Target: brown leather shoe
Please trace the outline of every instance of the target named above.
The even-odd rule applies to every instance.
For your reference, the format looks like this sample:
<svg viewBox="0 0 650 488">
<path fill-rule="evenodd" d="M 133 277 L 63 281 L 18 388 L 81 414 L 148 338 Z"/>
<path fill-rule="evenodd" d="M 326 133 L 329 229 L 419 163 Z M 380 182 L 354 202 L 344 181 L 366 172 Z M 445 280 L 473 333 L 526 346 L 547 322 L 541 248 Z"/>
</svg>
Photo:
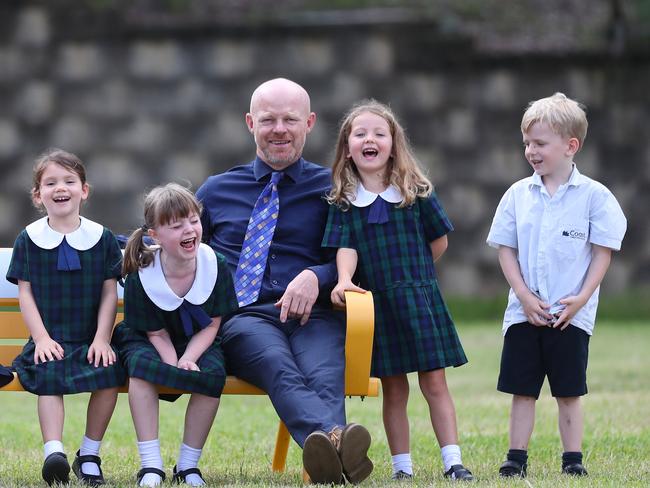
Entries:
<svg viewBox="0 0 650 488">
<path fill-rule="evenodd" d="M 324 484 L 339 484 L 343 479 L 343 473 L 341 461 L 336 448 L 329 435 L 321 431 L 315 431 L 308 436 L 303 447 L 303 465 L 305 470 L 313 483 Z"/>
<path fill-rule="evenodd" d="M 338 453 L 341 461 L 343 472 L 348 481 L 353 484 L 358 484 L 367 478 L 371 473 L 373 469 L 373 464 L 366 454 L 371 444 L 371 437 L 367 429 L 361 425 L 352 423 L 346 425 L 343 429 L 337 428 L 333 429 L 329 434 L 330 438 Z"/>
</svg>

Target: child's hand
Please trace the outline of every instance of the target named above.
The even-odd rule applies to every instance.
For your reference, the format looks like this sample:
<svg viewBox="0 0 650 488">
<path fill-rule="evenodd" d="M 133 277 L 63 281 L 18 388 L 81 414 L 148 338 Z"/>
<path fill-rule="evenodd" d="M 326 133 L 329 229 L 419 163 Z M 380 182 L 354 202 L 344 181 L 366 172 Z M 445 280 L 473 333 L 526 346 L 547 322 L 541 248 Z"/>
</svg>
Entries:
<svg viewBox="0 0 650 488">
<path fill-rule="evenodd" d="M 97 367 L 101 364 L 105 367 L 113 364 L 116 360 L 116 355 L 108 342 L 95 339 L 90 346 L 88 350 L 87 359 L 89 363 Z"/>
<path fill-rule="evenodd" d="M 63 359 L 64 355 L 64 349 L 55 341 L 48 336 L 35 342 L 35 347 L 34 360 L 35 364 L 44 363 L 48 361 L 59 360 Z"/>
<path fill-rule="evenodd" d="M 528 320 L 528 322 L 536 326 L 548 326 L 550 320 L 554 317 L 547 311 L 550 309 L 550 305 L 542 300 L 530 291 L 527 291 L 525 296 L 519 298 L 525 314 Z"/>
<path fill-rule="evenodd" d="M 196 363 L 182 357 L 178 360 L 177 368 L 192 371 L 200 371 L 200 369 Z"/>
<path fill-rule="evenodd" d="M 570 322 L 575 315 L 585 304 L 588 301 L 578 295 L 574 296 L 570 296 L 558 301 L 561 304 L 566 306 L 557 317 L 557 319 L 553 325 L 554 328 L 559 328 L 563 330 L 570 325 Z"/>
<path fill-rule="evenodd" d="M 332 303 L 336 306 L 345 307 L 345 291 L 353 291 L 363 293 L 367 291 L 353 284 L 351 280 L 340 280 L 334 288 L 331 293 L 331 299 Z"/>
</svg>

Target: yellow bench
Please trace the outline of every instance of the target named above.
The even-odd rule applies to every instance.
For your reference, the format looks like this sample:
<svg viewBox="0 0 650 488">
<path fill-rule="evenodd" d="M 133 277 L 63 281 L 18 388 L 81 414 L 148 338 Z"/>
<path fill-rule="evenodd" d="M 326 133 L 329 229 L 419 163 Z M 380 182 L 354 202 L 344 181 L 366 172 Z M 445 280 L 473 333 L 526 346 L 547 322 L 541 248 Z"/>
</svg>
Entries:
<svg viewBox="0 0 650 488">
<path fill-rule="evenodd" d="M 345 378 L 345 396 L 378 396 L 379 379 L 370 377 L 370 365 L 374 328 L 374 307 L 371 293 L 362 294 L 350 292 L 346 292 L 347 307 L 346 312 L 347 328 L 345 350 L 346 361 Z M 12 252 L 12 248 L 0 248 L 0 364 L 9 366 L 22 349 L 23 345 L 15 344 L 15 339 L 27 339 L 29 334 L 19 310 L 18 299 L 18 288 L 5 279 Z M 280 421 L 276 439 L 276 443 L 272 466 L 273 471 L 284 471 L 290 439 L 290 435 L 284 423 Z M 228 376 L 223 393 L 242 395 L 265 395 L 264 391 L 234 376 Z M 14 380 L 0 388 L 0 391 L 24 391 L 14 372 Z M 160 387 L 160 393 L 178 393 L 179 391 Z M 118 285 L 119 295 L 119 310 L 122 310 L 122 289 Z M 116 322 L 122 320 L 122 313 L 117 313 Z M 120 392 L 127 392 L 126 385 Z"/>
</svg>

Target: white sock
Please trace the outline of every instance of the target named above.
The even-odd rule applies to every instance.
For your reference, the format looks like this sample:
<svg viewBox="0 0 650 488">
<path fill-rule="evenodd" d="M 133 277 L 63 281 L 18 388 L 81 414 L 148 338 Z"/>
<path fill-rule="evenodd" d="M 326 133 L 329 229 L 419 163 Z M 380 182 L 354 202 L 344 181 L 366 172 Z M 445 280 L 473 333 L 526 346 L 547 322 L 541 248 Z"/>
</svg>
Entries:
<svg viewBox="0 0 650 488">
<path fill-rule="evenodd" d="M 447 445 L 441 448 L 441 454 L 444 467 L 444 471 L 447 472 L 453 465 L 462 464 L 461 451 L 459 445 Z"/>
<path fill-rule="evenodd" d="M 82 443 L 79 451 L 79 455 L 82 456 L 88 455 L 99 456 L 99 453 L 101 445 L 101 440 L 97 441 L 89 438 L 84 435 L 82 439 Z M 94 463 L 81 463 L 81 471 L 86 474 L 93 475 L 99 475 L 100 473 L 99 466 Z"/>
<path fill-rule="evenodd" d="M 147 441 L 137 442 L 142 468 L 148 467 L 155 468 L 162 470 L 163 466 L 163 463 L 160 450 L 160 444 L 158 439 Z M 162 479 L 158 474 L 152 473 L 148 473 L 143 476 L 139 486 L 148 486 L 146 487 L 158 486 L 162 483 Z"/>
<path fill-rule="evenodd" d="M 202 449 L 196 449 L 182 443 L 180 447 L 177 465 L 177 472 L 192 468 L 196 468 L 202 453 Z M 192 473 L 185 478 L 187 484 L 191 486 L 203 486 L 205 483 L 198 474 Z"/>
<path fill-rule="evenodd" d="M 49 440 L 44 445 L 44 457 L 47 458 L 51 454 L 55 452 L 59 452 L 64 453 L 64 448 L 62 442 L 59 440 Z"/>
<path fill-rule="evenodd" d="M 392 462 L 393 474 L 395 474 L 400 471 L 401 471 L 407 474 L 412 475 L 413 473 L 411 456 L 410 453 L 404 453 L 391 456 Z"/>
</svg>

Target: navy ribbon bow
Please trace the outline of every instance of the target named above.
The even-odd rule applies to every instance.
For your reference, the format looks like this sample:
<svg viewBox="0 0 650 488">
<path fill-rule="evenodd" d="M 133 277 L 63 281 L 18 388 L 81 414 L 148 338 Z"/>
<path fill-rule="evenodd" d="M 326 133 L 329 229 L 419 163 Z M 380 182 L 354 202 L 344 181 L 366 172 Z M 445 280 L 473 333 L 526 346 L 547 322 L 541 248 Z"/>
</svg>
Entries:
<svg viewBox="0 0 650 488">
<path fill-rule="evenodd" d="M 378 195 L 376 199 L 372 203 L 369 208 L 367 223 L 383 224 L 389 221 L 389 204 Z"/>
<path fill-rule="evenodd" d="M 77 250 L 71 247 L 68 243 L 65 236 L 58 247 L 58 252 L 57 271 L 72 271 L 81 269 L 81 264 Z"/>
<path fill-rule="evenodd" d="M 179 309 L 180 316 L 183 328 L 186 336 L 190 338 L 193 334 L 192 320 L 194 320 L 199 326 L 202 330 L 212 323 L 212 318 L 198 305 L 192 304 L 185 300 L 184 300 Z"/>
</svg>

